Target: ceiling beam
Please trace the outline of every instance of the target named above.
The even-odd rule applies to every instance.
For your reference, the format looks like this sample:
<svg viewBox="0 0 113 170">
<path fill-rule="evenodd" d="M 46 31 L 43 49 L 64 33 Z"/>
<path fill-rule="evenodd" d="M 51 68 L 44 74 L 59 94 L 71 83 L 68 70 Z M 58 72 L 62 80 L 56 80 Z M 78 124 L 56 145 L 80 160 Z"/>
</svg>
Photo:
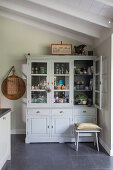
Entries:
<svg viewBox="0 0 113 170">
<path fill-rule="evenodd" d="M 95 0 L 108 6 L 109 6 L 113 7 L 113 0 Z"/>
<path fill-rule="evenodd" d="M 96 25 L 88 25 L 88 23 L 80 22 L 78 21 L 80 20 L 76 20 L 71 17 L 71 18 L 67 16 L 63 15 L 65 16 L 58 15 L 60 14 L 58 12 L 56 15 L 52 15 L 52 13 L 47 13 L 48 10 L 45 12 L 44 8 L 42 12 L 42 7 L 40 10 L 40 7 L 36 10 L 29 8 L 25 6 L 27 4 L 22 5 L 24 6 L 19 6 L 16 2 L 15 4 L 8 1 L 3 0 L 5 1 L 0 2 L 0 6 L 6 9 L 12 10 L 12 12 L 17 12 L 21 14 L 26 15 L 29 17 L 31 17 L 35 19 L 39 19 L 43 21 L 45 21 L 54 25 L 64 27 L 62 28 L 66 28 L 73 31 L 77 31 L 77 32 L 85 34 L 92 37 L 99 38 L 100 34 L 100 33 L 97 27 L 94 26 Z"/>
<path fill-rule="evenodd" d="M 109 25 L 109 19 L 104 17 L 105 16 L 101 16 L 91 13 L 92 12 L 87 12 L 80 9 L 74 8 L 70 7 L 65 4 L 61 4 L 60 2 L 60 4 L 56 1 L 39 0 L 37 0 L 39 1 L 35 0 L 27 0 L 27 1 L 31 2 L 44 6 L 48 8 L 53 9 L 59 12 L 61 12 L 65 14 L 67 14 L 71 16 L 76 17 L 89 22 L 102 26 L 107 28 L 111 28 L 112 27 L 110 23 Z M 106 0 L 98 0 L 101 1 L 108 1 Z M 109 1 L 111 0 L 107 0 Z"/>
</svg>

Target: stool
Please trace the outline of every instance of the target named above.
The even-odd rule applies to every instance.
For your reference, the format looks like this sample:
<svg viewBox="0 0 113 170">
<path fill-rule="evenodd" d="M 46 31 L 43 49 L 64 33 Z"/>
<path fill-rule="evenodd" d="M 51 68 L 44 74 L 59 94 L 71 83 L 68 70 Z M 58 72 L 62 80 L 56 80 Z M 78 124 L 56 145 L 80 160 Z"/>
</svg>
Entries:
<svg viewBox="0 0 113 170">
<path fill-rule="evenodd" d="M 95 137 L 96 139 L 97 150 L 99 151 L 99 146 L 98 137 L 98 133 L 100 133 L 101 128 L 97 125 L 93 123 L 75 123 L 75 141 L 76 151 L 78 151 L 78 147 L 79 137 L 80 135 L 78 134 L 83 133 L 92 133 L 95 135 L 94 142 L 94 146 L 95 144 Z"/>
</svg>

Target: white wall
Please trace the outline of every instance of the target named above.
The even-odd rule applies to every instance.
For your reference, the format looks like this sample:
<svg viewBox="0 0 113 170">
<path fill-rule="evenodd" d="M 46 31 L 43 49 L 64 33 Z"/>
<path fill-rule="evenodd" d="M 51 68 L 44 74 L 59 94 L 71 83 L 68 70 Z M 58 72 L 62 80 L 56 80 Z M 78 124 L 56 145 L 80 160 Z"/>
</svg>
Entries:
<svg viewBox="0 0 113 170">
<path fill-rule="evenodd" d="M 101 135 L 101 139 L 100 141 L 101 143 L 105 148 L 108 152 L 110 155 L 112 151 L 111 140 L 111 31 L 104 31 L 101 36 L 100 40 L 95 41 L 96 49 L 95 49 L 97 57 L 98 56 L 102 56 L 103 58 L 102 66 L 103 68 L 102 78 L 103 84 L 102 83 L 103 88 L 102 93 L 102 111 L 101 109 L 98 113 L 98 117 L 99 123 L 102 128 Z"/>
<path fill-rule="evenodd" d="M 50 54 L 50 45 L 53 43 L 60 43 L 61 39 L 64 43 L 74 44 L 73 45 L 81 44 L 83 42 L 78 42 L 78 41 L 63 37 L 64 36 L 59 36 L 55 34 L 49 32 L 43 31 L 34 27 L 11 20 L 4 17 L 0 17 L 0 81 L 2 82 L 10 68 L 14 65 L 15 66 L 17 75 L 23 77 L 26 83 L 26 59 L 24 55 L 26 53 L 31 53 L 31 55 Z M 16 128 L 17 132 L 20 132 L 18 131 L 24 132 L 25 126 L 25 122 L 26 102 L 26 93 L 21 99 L 14 101 L 13 101 L 6 99 L 3 95 L 1 91 L 1 106 L 7 108 L 5 107 L 10 107 L 12 110 L 12 129 L 14 132 Z"/>
</svg>

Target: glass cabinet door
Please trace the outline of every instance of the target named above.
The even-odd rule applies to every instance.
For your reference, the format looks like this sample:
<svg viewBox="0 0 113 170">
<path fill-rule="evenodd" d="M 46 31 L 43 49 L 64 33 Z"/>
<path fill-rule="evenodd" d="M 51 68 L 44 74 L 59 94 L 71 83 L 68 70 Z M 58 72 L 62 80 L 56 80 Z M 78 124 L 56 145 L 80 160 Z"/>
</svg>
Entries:
<svg viewBox="0 0 113 170">
<path fill-rule="evenodd" d="M 48 81 L 49 83 L 48 79 L 48 75 L 47 77 L 48 71 L 48 63 L 46 62 L 31 62 L 31 66 L 30 70 L 31 72 L 30 76 L 31 74 L 30 79 L 30 92 L 31 104 L 37 104 L 35 103 L 39 104 L 37 103 L 42 104 L 47 104 L 48 102 L 47 86 Z"/>
<path fill-rule="evenodd" d="M 74 104 L 77 105 L 86 105 L 90 106 L 93 105 L 93 60 L 75 60 L 74 63 Z"/>
<path fill-rule="evenodd" d="M 101 96 L 102 92 L 102 56 L 97 58 L 96 57 L 95 64 L 95 75 L 94 73 L 95 79 L 95 106 L 100 109 L 101 109 L 102 101 L 101 103 L 102 99 L 101 97 L 103 96 Z"/>
<path fill-rule="evenodd" d="M 70 63 L 68 62 L 53 62 L 53 86 L 52 93 L 53 91 L 52 103 L 55 104 L 70 104 Z"/>
</svg>

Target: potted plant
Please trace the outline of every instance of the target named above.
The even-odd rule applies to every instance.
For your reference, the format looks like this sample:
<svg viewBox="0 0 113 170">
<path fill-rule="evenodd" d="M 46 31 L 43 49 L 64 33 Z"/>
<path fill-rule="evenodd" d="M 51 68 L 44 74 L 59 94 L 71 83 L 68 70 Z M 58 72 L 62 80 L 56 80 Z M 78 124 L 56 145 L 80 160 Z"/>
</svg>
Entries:
<svg viewBox="0 0 113 170">
<path fill-rule="evenodd" d="M 75 103 L 78 104 L 85 104 L 83 105 L 87 104 L 87 96 L 84 94 L 77 94 L 75 97 Z"/>
</svg>

